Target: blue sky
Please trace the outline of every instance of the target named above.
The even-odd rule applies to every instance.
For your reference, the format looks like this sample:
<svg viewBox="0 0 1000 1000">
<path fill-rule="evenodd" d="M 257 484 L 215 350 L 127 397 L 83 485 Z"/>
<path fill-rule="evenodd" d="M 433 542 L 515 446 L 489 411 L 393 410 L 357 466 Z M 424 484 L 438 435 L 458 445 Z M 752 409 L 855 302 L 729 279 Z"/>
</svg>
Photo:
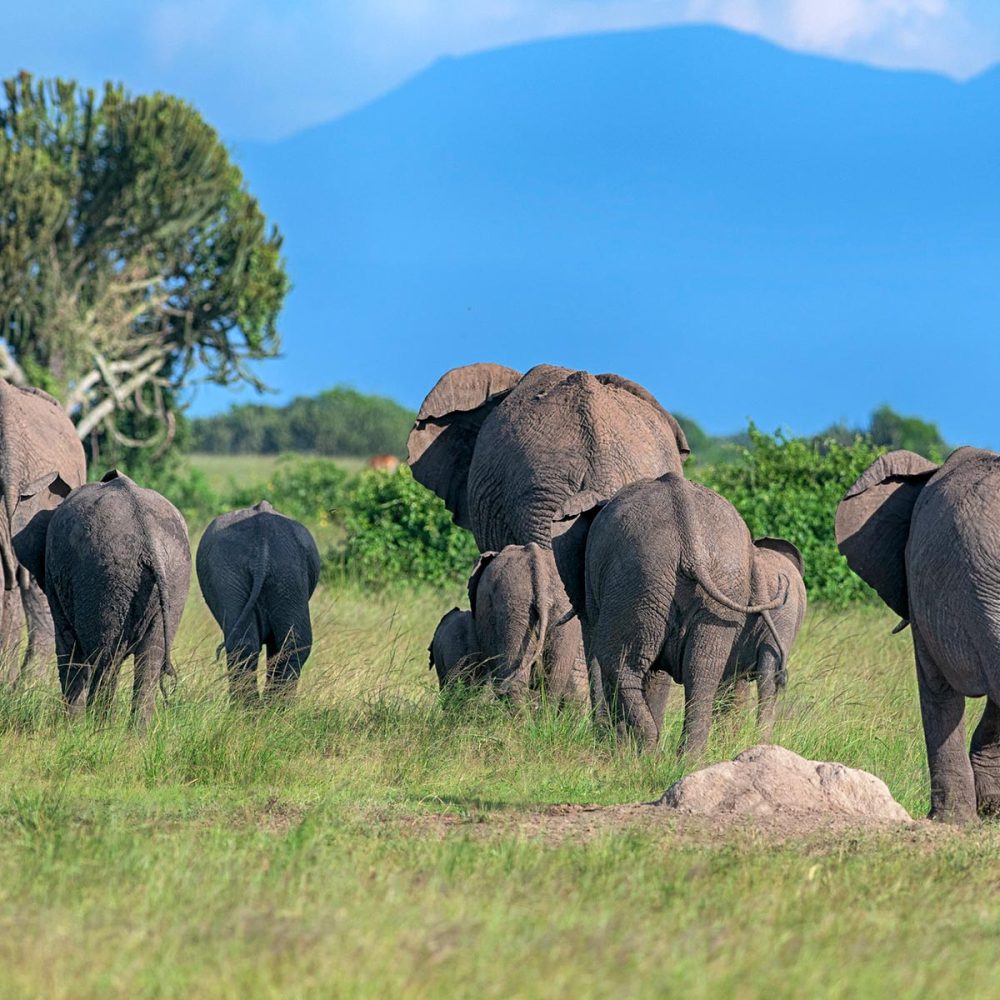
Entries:
<svg viewBox="0 0 1000 1000">
<path fill-rule="evenodd" d="M 95 84 L 109 77 L 122 80 L 134 90 L 164 89 L 192 100 L 229 140 L 277 138 L 338 115 L 373 99 L 441 56 L 463 54 L 537 38 L 693 22 L 715 23 L 757 34 L 791 48 L 892 67 L 921 68 L 965 78 L 1000 60 L 1000 4 L 995 0 L 459 0 L 96 0 L 82 8 L 78 0 L 18 3 L 8 0 L 3 11 L 0 71 L 6 77 L 24 68 L 43 75 L 61 74 Z"/>
</svg>

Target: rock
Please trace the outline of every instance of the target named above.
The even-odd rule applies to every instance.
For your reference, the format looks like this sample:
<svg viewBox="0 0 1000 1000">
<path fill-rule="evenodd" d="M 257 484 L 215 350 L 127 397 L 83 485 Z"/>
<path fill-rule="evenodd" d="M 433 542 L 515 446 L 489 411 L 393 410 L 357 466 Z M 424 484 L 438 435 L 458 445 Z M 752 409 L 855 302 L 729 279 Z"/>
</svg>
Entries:
<svg viewBox="0 0 1000 1000">
<path fill-rule="evenodd" d="M 709 766 L 682 779 L 668 789 L 656 805 L 691 815 L 783 821 L 807 821 L 809 825 L 881 825 L 911 822 L 911 817 L 894 799 L 886 785 L 872 774 L 836 763 L 810 761 L 778 745 L 759 745 L 743 751 L 732 761 Z"/>
</svg>

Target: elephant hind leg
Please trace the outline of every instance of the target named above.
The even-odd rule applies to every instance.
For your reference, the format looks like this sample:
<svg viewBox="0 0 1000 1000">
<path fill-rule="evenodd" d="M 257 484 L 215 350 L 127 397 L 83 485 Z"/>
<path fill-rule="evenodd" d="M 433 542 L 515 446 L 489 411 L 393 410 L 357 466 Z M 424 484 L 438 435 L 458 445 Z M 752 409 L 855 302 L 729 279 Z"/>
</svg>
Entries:
<svg viewBox="0 0 1000 1000">
<path fill-rule="evenodd" d="M 226 652 L 230 700 L 232 704 L 252 707 L 259 702 L 256 671 L 262 645 L 257 624 L 251 624 L 238 638 L 227 634 L 225 644 Z"/>
<path fill-rule="evenodd" d="M 99 724 L 107 724 L 111 715 L 122 663 L 125 658 L 124 650 L 116 650 L 105 654 L 95 660 L 90 682 L 89 706 L 94 717 Z"/>
<path fill-rule="evenodd" d="M 719 687 L 732 654 L 739 627 L 737 623 L 726 621 L 707 614 L 693 621 L 686 636 L 683 654 L 681 675 L 685 690 L 685 710 L 681 743 L 678 751 L 680 755 L 701 754 L 706 748 L 713 710 Z"/>
<path fill-rule="evenodd" d="M 661 720 L 655 718 L 646 699 L 646 683 L 647 677 L 660 652 L 659 644 L 637 632 L 624 643 L 614 644 L 598 641 L 595 651 L 603 684 L 603 691 L 611 718 L 615 722 L 620 736 L 628 735 L 635 739 L 641 750 L 656 749 L 660 733 L 659 725 Z"/>
<path fill-rule="evenodd" d="M 71 721 L 81 718 L 85 711 L 90 687 L 92 667 L 81 654 L 76 640 L 76 636 L 68 618 L 63 612 L 57 602 L 53 607 L 58 673 L 67 716 Z"/>
<path fill-rule="evenodd" d="M 982 716 L 974 732 L 970 750 L 970 758 L 974 777 L 977 811 L 982 816 L 1000 816 L 1000 708 L 991 696 L 986 702 Z"/>
<path fill-rule="evenodd" d="M 920 703 L 931 782 L 931 803 L 930 818 L 950 822 L 970 822 L 976 818 L 976 790 L 972 764 L 966 750 L 964 720 L 965 698 L 948 683 L 924 643 L 916 626 L 911 624 L 917 669 Z M 989 722 L 983 730 L 983 740 L 989 729 Z"/>
<path fill-rule="evenodd" d="M 311 625 L 307 622 L 289 628 L 279 630 L 277 636 L 283 636 L 279 644 L 275 635 L 270 636 L 267 643 L 267 671 L 264 695 L 265 700 L 271 703 L 291 700 L 294 696 L 303 665 L 310 655 L 312 643 Z"/>
</svg>

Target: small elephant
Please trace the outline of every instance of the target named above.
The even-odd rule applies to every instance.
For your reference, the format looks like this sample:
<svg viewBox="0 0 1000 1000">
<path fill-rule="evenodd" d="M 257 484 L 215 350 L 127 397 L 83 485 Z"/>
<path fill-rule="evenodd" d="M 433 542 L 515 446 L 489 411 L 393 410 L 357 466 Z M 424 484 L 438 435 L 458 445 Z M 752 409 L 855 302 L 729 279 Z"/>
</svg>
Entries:
<svg viewBox="0 0 1000 1000">
<path fill-rule="evenodd" d="M 583 513 L 581 520 L 587 530 L 584 581 L 574 586 L 583 596 L 582 618 L 592 692 L 598 717 L 610 718 L 622 733 L 631 733 L 643 748 L 653 748 L 659 742 L 668 676 L 685 686 L 685 710 L 681 752 L 700 753 L 706 745 L 714 702 L 723 678 L 755 672 L 762 701 L 762 715 L 767 722 L 775 690 L 783 681 L 788 648 L 804 612 L 804 591 L 790 581 L 801 576 L 802 560 L 792 543 L 768 539 L 755 545 L 742 518 L 730 503 L 709 489 L 672 474 L 624 487 L 610 502 Z M 779 629 L 771 613 L 787 607 L 790 627 Z M 793 592 L 802 598 L 796 609 L 787 605 Z"/>
<path fill-rule="evenodd" d="M 589 691 L 580 620 L 573 615 L 551 549 L 532 543 L 527 545 L 508 545 L 499 552 L 485 552 L 477 563 L 468 584 L 470 602 L 483 668 L 499 694 L 517 703 L 525 700 L 532 688 L 543 687 L 556 702 L 589 703 Z"/>
<path fill-rule="evenodd" d="M 782 585 L 782 578 L 788 579 L 788 593 L 785 605 L 770 612 L 778 642 L 760 615 L 751 617 L 738 639 L 732 676 L 724 677 L 724 681 L 734 681 L 736 703 L 745 701 L 745 695 L 751 683 L 756 682 L 758 695 L 758 724 L 764 736 L 769 739 L 774 723 L 777 695 L 787 682 L 787 658 L 804 620 L 807 607 L 807 595 L 804 581 L 805 567 L 801 553 L 793 544 L 782 539 L 762 537 L 753 541 L 764 593 L 776 593 Z"/>
<path fill-rule="evenodd" d="M 964 446 L 939 466 L 909 451 L 892 451 L 878 458 L 847 491 L 835 514 L 837 545 L 849 564 L 912 629 L 921 712 L 930 774 L 932 819 L 962 822 L 1000 812 L 1000 514 L 1000 454 Z M 987 697 L 985 708 L 967 751 L 964 722 L 966 697 Z"/>
<path fill-rule="evenodd" d="M 157 689 L 165 675 L 173 675 L 170 654 L 190 583 L 191 559 L 186 524 L 177 509 L 159 493 L 137 486 L 131 479 L 113 470 L 98 483 L 87 484 L 72 491 L 55 510 L 41 510 L 13 539 L 18 559 L 45 591 L 54 621 L 60 682 L 69 716 L 79 717 L 90 702 L 100 718 L 109 716 L 122 662 L 134 654 L 135 662 L 132 708 L 132 722 L 144 727 L 152 717 Z"/>
<path fill-rule="evenodd" d="M 256 671 L 261 649 L 266 646 L 267 656 L 265 698 L 271 700 L 293 696 L 303 666 L 311 653 L 312 637 L 309 602 L 320 578 L 320 556 L 312 535 L 302 524 L 276 511 L 271 504 L 263 500 L 252 507 L 229 512 L 214 519 L 205 532 L 198 547 L 196 559 L 197 577 L 207 605 L 223 631 L 227 660 L 231 699 L 245 704 L 258 701 Z"/>
<path fill-rule="evenodd" d="M 428 649 L 430 668 L 436 670 L 440 687 L 444 689 L 448 684 L 460 678 L 474 681 L 478 680 L 478 668 L 482 658 L 478 650 L 478 640 L 471 612 L 456 607 L 445 614 L 438 625 Z"/>
</svg>

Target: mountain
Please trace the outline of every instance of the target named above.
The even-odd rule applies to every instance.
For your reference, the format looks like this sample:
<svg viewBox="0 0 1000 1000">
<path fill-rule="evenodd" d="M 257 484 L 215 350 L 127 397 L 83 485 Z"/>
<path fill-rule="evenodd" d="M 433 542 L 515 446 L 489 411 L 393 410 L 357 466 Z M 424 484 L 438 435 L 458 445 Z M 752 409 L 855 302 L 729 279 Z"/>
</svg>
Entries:
<svg viewBox="0 0 1000 1000">
<path fill-rule="evenodd" d="M 993 71 L 964 84 L 928 73 L 889 71 L 799 54 L 720 28 L 683 27 L 540 42 L 441 62 L 366 108 L 278 143 L 244 145 L 235 152 L 265 210 L 283 229 L 294 289 L 283 317 L 286 357 L 261 372 L 287 396 L 345 382 L 416 405 L 441 373 L 456 364 L 488 359 L 523 369 L 542 361 L 627 375 L 647 385 L 668 407 L 693 414 L 711 433 L 731 431 L 751 417 L 768 431 L 780 425 L 807 434 L 837 419 L 857 424 L 882 401 L 937 421 L 948 440 L 1000 445 L 995 399 L 1000 363 L 1000 194 L 1000 73 Z M 211 392 L 198 401 L 202 412 L 226 401 Z"/>
</svg>

